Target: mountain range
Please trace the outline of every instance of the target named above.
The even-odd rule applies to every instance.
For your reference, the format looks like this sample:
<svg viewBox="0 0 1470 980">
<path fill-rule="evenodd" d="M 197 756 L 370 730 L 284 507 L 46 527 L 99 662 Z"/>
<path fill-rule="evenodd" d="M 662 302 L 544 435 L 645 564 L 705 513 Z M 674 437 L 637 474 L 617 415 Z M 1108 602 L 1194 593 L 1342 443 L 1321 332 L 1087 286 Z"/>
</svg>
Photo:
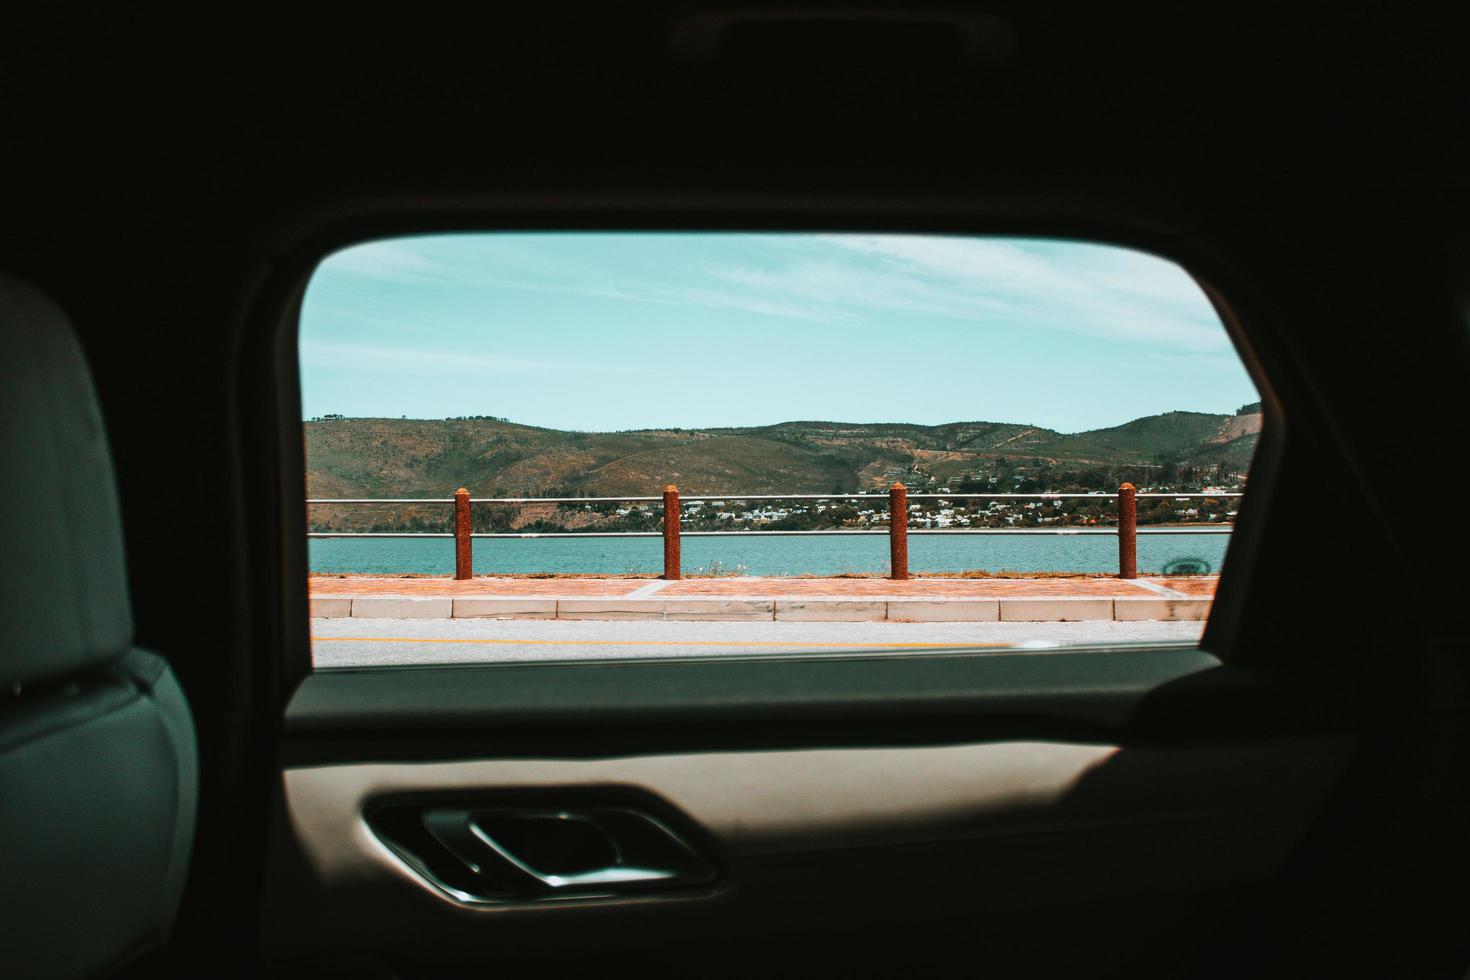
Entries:
<svg viewBox="0 0 1470 980">
<path fill-rule="evenodd" d="M 1222 478 L 1245 473 L 1262 423 L 1258 406 L 1245 406 L 1235 416 L 1176 411 L 1144 417 L 1117 426 L 1070 434 L 1019 423 L 959 422 L 936 425 L 795 421 L 760 427 L 583 432 L 538 428 L 488 416 L 436 420 L 332 417 L 305 422 L 308 497 L 446 497 L 463 485 L 476 496 L 651 495 L 670 482 L 688 494 L 851 492 L 882 489 L 894 480 L 928 487 L 971 481 L 1100 470 L 1137 481 L 1164 466 L 1208 468 Z"/>
</svg>

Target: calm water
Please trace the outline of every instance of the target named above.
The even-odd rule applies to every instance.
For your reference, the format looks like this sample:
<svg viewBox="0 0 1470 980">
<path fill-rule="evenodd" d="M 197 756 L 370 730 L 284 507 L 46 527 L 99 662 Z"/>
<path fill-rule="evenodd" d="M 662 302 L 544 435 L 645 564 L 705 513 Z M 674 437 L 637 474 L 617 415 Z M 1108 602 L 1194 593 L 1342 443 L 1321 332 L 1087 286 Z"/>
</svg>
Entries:
<svg viewBox="0 0 1470 980">
<path fill-rule="evenodd" d="M 751 575 L 835 574 L 850 572 L 887 572 L 889 540 L 883 535 L 827 536 L 768 536 L 734 533 L 719 537 L 687 537 L 682 540 L 682 560 L 685 573 L 708 572 L 716 561 L 723 572 L 739 571 Z M 1115 537 L 1098 535 L 918 535 L 910 537 L 910 568 L 917 573 L 960 570 L 1110 572 L 1117 570 L 1117 545 Z M 477 574 L 520 573 L 656 573 L 662 571 L 662 544 L 659 538 L 475 539 L 473 568 Z M 453 539 L 310 539 L 310 569 L 319 572 L 451 574 L 453 570 Z M 1219 572 L 1230 535 L 1216 534 L 1141 535 L 1138 539 L 1138 571 L 1156 575 L 1172 562 L 1191 560 L 1204 563 L 1202 570 Z"/>
</svg>

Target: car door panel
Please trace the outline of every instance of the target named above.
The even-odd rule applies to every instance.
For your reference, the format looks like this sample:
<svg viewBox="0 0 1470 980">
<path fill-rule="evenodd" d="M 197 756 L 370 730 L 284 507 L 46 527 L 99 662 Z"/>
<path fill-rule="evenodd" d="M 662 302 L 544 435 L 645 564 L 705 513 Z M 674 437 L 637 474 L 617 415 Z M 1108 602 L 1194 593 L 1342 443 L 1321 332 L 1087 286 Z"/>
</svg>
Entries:
<svg viewBox="0 0 1470 980">
<path fill-rule="evenodd" d="M 1171 936 L 1132 945 L 1148 956 L 1125 964 L 1130 971 L 1162 969 L 1198 945 L 1239 890 L 1276 874 L 1349 763 L 1355 740 L 1325 697 L 1313 701 L 1195 651 L 1138 650 L 928 657 L 766 658 L 761 660 L 413 670 L 400 698 L 387 695 L 393 671 L 322 671 L 307 680 L 288 713 L 287 758 L 280 787 L 265 925 L 266 954 L 284 963 L 371 951 L 407 972 L 494 963 L 670 955 L 682 944 L 748 940 L 722 964 L 734 972 L 746 957 L 798 934 L 870 934 L 871 943 L 822 961 L 857 971 L 903 954 L 901 938 L 876 939 L 901 922 L 926 931 L 929 955 L 956 941 L 998 958 L 1019 956 L 1035 970 L 1065 969 L 1079 950 L 1112 948 L 1129 929 Z M 465 902 L 421 871 L 371 817 L 382 805 L 567 811 L 610 806 L 640 809 L 675 827 L 718 871 L 699 886 L 551 900 Z M 815 669 L 850 718 L 813 696 L 798 705 L 786 682 Z M 1036 930 L 1046 921 L 1072 938 L 1059 947 Z M 1220 730 L 1231 716 L 1257 719 L 1246 731 Z M 453 687 L 436 717 L 431 696 Z M 721 691 L 722 714 L 702 702 Z M 356 735 L 376 724 L 376 740 Z"/>
</svg>

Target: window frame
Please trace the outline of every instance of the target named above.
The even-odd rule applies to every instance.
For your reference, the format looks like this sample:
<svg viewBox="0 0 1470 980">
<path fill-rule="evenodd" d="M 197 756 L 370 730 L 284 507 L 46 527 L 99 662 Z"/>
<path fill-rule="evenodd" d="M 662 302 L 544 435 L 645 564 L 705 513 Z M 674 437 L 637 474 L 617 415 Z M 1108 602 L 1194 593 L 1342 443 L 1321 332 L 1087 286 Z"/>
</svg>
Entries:
<svg viewBox="0 0 1470 980">
<path fill-rule="evenodd" d="M 1176 264 L 1195 280 L 1215 309 L 1240 361 L 1261 396 L 1263 426 L 1210 614 L 1199 644 L 1177 649 L 1207 651 L 1226 664 L 1242 658 L 1240 626 L 1287 437 L 1286 417 L 1276 391 L 1291 364 L 1275 344 L 1264 315 L 1227 265 L 1191 245 L 1187 236 L 1149 227 L 1063 216 L 1046 222 L 1007 220 L 983 212 L 942 214 L 909 207 L 895 212 L 873 206 L 833 209 L 791 208 L 781 212 L 722 204 L 705 210 L 682 208 L 677 200 L 659 198 L 615 206 L 525 200 L 443 214 L 360 205 L 352 218 L 341 215 L 302 228 L 281 243 L 282 257 L 257 293 L 245 356 L 241 358 L 241 392 L 256 395 L 242 407 L 242 417 L 262 420 L 255 428 L 256 490 L 269 493 L 274 533 L 255 536 L 256 567 L 273 570 L 280 579 L 257 576 L 257 584 L 275 592 L 269 633 L 280 653 L 274 698 L 282 709 L 302 680 L 314 672 L 308 617 L 304 442 L 301 420 L 299 347 L 300 317 L 306 289 L 321 263 L 338 251 L 371 241 L 437 234 L 484 234 L 526 232 L 668 232 L 871 233 L 1063 240 L 1132 249 Z M 1105 650 L 1124 652 L 1138 647 L 1118 644 Z M 417 669 L 386 666 L 372 670 Z"/>
</svg>

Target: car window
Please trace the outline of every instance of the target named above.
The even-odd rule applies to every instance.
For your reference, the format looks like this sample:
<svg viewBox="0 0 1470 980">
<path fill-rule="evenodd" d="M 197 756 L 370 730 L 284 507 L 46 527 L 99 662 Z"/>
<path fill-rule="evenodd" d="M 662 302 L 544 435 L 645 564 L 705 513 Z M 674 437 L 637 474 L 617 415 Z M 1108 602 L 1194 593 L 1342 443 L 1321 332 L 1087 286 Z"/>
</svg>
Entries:
<svg viewBox="0 0 1470 980">
<path fill-rule="evenodd" d="M 1260 397 L 1202 289 L 1175 263 L 1130 249 L 1069 241 L 859 234 L 503 233 L 406 238 L 365 243 L 327 257 L 309 284 L 300 329 L 315 662 L 319 667 L 655 656 L 695 656 L 1197 642 L 1223 565 L 1263 419 Z"/>
</svg>

